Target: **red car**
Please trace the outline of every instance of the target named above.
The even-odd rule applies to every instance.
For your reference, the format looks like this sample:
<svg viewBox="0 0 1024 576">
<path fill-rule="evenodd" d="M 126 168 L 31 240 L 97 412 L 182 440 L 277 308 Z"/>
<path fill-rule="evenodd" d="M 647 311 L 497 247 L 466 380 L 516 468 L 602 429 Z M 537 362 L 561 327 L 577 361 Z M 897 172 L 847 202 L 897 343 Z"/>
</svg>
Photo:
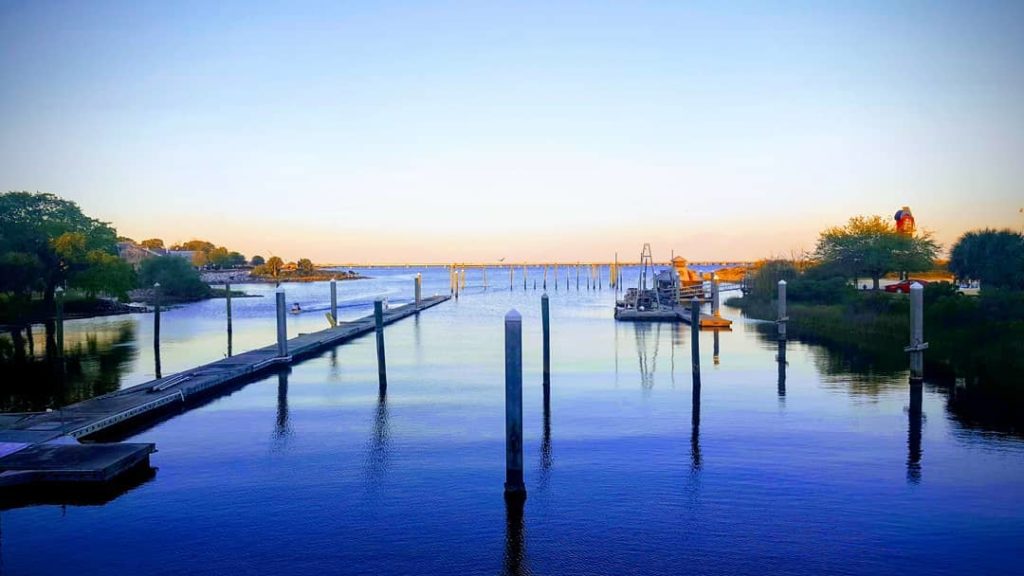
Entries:
<svg viewBox="0 0 1024 576">
<path fill-rule="evenodd" d="M 885 286 L 884 291 L 891 293 L 901 293 L 908 294 L 910 290 L 910 286 L 915 282 L 920 284 L 925 287 L 929 282 L 922 280 L 909 279 L 897 283 Z"/>
</svg>

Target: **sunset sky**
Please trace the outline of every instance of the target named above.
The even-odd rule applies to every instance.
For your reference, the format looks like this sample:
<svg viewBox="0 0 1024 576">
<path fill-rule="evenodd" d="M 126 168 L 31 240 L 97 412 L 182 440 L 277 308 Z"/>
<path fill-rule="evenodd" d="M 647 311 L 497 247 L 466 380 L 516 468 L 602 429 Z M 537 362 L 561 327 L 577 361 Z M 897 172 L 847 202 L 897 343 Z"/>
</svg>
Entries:
<svg viewBox="0 0 1024 576">
<path fill-rule="evenodd" d="M 663 257 L 671 250 L 694 259 L 750 259 L 813 248 L 818 230 L 858 214 L 891 215 L 904 204 L 947 247 L 964 230 L 985 226 L 1021 228 L 1024 202 L 1024 2 L 823 2 L 819 3 L 563 2 L 45 2 L 0 0 L 0 190 L 46 191 L 77 201 L 87 214 L 112 222 L 124 236 L 172 241 L 202 238 L 251 254 L 326 262 L 596 259 L 635 254 L 646 241 Z"/>
</svg>

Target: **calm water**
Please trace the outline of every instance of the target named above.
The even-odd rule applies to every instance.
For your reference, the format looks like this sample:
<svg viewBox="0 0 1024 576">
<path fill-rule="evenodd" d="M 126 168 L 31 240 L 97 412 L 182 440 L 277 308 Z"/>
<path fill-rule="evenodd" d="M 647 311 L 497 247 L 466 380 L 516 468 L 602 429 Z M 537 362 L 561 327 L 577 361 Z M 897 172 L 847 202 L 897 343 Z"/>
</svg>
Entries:
<svg viewBox="0 0 1024 576">
<path fill-rule="evenodd" d="M 612 291 L 581 291 L 551 288 L 554 375 L 550 408 L 545 414 L 540 383 L 540 290 L 508 290 L 508 272 L 490 271 L 491 290 L 483 290 L 476 272 L 463 297 L 387 328 L 388 388 L 385 398 L 378 394 L 373 338 L 361 338 L 129 437 L 157 444 L 155 478 L 103 506 L 41 506 L 0 512 L 0 557 L 4 574 L 498 574 L 809 574 L 1019 574 L 1024 528 L 1024 443 L 1015 438 L 962 426 L 947 412 L 947 391 L 925 384 L 920 420 L 909 409 L 907 374 L 843 374 L 825 349 L 789 342 L 784 385 L 780 385 L 776 344 L 728 307 L 735 329 L 718 335 L 719 357 L 713 358 L 715 334 L 700 334 L 702 382 L 699 397 L 692 392 L 689 327 L 615 323 L 611 317 Z M 502 316 L 512 306 L 524 314 L 526 503 L 523 511 L 507 510 L 501 494 L 504 475 Z M 104 362 L 83 361 L 83 368 L 125 386 L 153 378 L 151 317 L 137 315 L 69 322 L 67 338 L 95 351 L 120 350 Z M 226 355 L 223 299 L 171 310 L 163 316 L 162 366 L 166 374 Z M 345 319 L 363 316 L 377 294 L 399 302 L 411 298 L 414 270 L 372 271 L 373 280 L 338 283 Z M 234 300 L 234 351 L 270 344 L 274 335 L 271 297 Z M 290 335 L 321 329 L 328 304 L 327 284 L 286 285 L 289 297 L 309 311 L 289 318 Z M 447 292 L 447 271 L 426 273 L 424 293 Z M 244 286 L 251 293 L 268 295 L 272 287 Z"/>
</svg>

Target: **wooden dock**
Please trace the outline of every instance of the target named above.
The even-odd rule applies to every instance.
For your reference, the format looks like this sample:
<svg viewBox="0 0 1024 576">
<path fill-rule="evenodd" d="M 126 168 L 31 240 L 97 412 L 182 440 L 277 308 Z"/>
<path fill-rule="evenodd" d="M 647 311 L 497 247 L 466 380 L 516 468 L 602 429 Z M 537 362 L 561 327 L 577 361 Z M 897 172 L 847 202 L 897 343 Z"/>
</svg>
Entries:
<svg viewBox="0 0 1024 576">
<path fill-rule="evenodd" d="M 276 344 L 253 350 L 65 407 L 61 410 L 25 415 L 0 415 L 0 492 L 4 489 L 3 477 L 18 478 L 18 482 L 39 480 L 68 481 L 84 480 L 105 481 L 112 478 L 111 472 L 128 470 L 137 464 L 141 454 L 147 459 L 153 445 L 114 444 L 112 449 L 99 448 L 105 445 L 80 446 L 75 441 L 114 427 L 151 418 L 168 409 L 185 406 L 189 400 L 244 381 L 268 369 L 289 364 L 375 330 L 374 316 L 365 317 L 314 333 L 302 334 L 287 341 L 289 356 L 279 357 Z M 451 297 L 446 295 L 426 298 L 384 311 L 384 324 L 390 324 L 446 301 Z M 87 453 L 80 448 L 98 448 Z M 71 468 L 60 467 L 73 464 Z"/>
</svg>

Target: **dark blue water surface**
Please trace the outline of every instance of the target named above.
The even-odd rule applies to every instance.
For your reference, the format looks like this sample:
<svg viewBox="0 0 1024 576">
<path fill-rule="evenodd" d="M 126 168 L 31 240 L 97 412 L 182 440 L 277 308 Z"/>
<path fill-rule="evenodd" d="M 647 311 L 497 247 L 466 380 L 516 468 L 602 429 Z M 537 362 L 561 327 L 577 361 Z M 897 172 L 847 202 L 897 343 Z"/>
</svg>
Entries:
<svg viewBox="0 0 1024 576">
<path fill-rule="evenodd" d="M 507 270 L 490 270 L 486 291 L 479 271 L 472 271 L 463 297 L 386 328 L 388 384 L 385 396 L 378 389 L 373 337 L 363 337 L 128 437 L 157 445 L 155 478 L 101 506 L 34 506 L 0 513 L 0 557 L 4 574 L 682 574 L 1019 574 L 1024 530 L 1024 442 L 961 424 L 947 411 L 948 390 L 925 384 L 921 419 L 909 410 L 908 375 L 829 373 L 829 350 L 789 342 L 785 383 L 780 385 L 776 343 L 729 307 L 723 313 L 736 321 L 732 331 L 717 335 L 720 354 L 713 358 L 715 334 L 700 333 L 702 386 L 695 397 L 691 378 L 690 331 L 686 325 L 616 323 L 612 318 L 613 291 L 576 290 L 574 271 L 567 291 L 563 268 L 558 291 L 551 286 L 553 376 L 550 408 L 545 415 L 540 373 L 540 272 L 531 271 L 525 293 L 519 270 L 509 291 Z M 521 511 L 504 503 L 503 315 L 512 307 L 524 313 L 525 375 L 524 403 L 527 500 Z M 212 300 L 165 312 L 161 352 L 164 374 L 221 358 L 226 354 L 224 300 Z M 68 340 L 100 340 L 127 324 L 134 331 L 133 352 L 121 376 L 122 386 L 149 380 L 154 372 L 149 315 L 69 321 Z M 374 279 L 339 283 L 344 319 L 366 315 L 373 297 L 386 294 L 395 302 L 411 299 L 415 269 L 366 270 Z M 273 298 L 234 299 L 234 351 L 265 345 L 274 341 Z M 290 335 L 324 328 L 329 287 L 319 283 L 284 286 L 308 312 L 288 318 Z M 425 293 L 448 292 L 447 270 L 425 271 Z M 271 286 L 242 286 L 253 294 L 269 295 Z"/>
</svg>

